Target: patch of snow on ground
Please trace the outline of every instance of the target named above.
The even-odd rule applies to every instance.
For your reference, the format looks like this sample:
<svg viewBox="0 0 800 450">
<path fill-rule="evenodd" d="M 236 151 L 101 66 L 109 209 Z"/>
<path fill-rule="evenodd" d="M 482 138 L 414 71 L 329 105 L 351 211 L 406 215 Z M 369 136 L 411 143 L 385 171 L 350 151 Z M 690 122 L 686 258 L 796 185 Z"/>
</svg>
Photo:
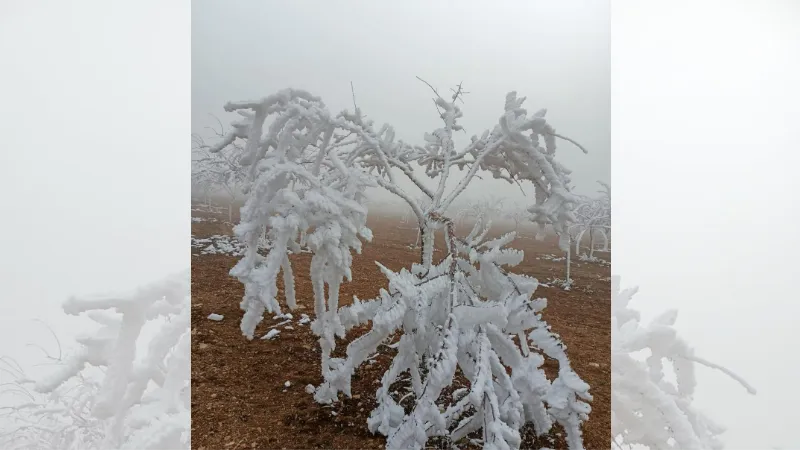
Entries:
<svg viewBox="0 0 800 450">
<path fill-rule="evenodd" d="M 574 280 L 569 280 L 557 278 L 547 280 L 547 284 L 540 284 L 540 286 L 547 287 L 555 286 L 560 287 L 566 291 L 570 290 L 574 283 Z"/>
<path fill-rule="evenodd" d="M 246 249 L 246 245 L 238 240 L 234 237 L 226 235 L 215 235 L 208 238 L 197 238 L 193 236 L 191 238 L 191 244 L 192 248 L 202 248 L 199 254 L 223 254 L 233 256 L 243 256 Z"/>
<path fill-rule="evenodd" d="M 554 262 L 566 261 L 566 257 L 562 256 L 563 257 L 557 257 L 556 255 L 550 254 L 546 254 L 536 258 L 538 260 L 548 260 Z"/>
<path fill-rule="evenodd" d="M 267 340 L 271 340 L 277 336 L 280 332 L 280 330 L 276 329 L 272 329 L 265 335 L 260 339 Z"/>
<path fill-rule="evenodd" d="M 602 265 L 606 265 L 610 266 L 611 265 L 610 261 L 605 260 L 594 256 L 591 257 L 584 253 L 579 256 L 579 260 L 582 261 L 601 264 Z"/>
</svg>

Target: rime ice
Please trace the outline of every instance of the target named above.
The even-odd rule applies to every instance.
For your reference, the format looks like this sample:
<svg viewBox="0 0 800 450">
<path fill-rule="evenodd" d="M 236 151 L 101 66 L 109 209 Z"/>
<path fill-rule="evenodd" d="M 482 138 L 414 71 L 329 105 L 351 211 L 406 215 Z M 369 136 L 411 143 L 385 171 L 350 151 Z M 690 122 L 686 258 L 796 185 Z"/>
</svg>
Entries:
<svg viewBox="0 0 800 450">
<path fill-rule="evenodd" d="M 244 283 L 242 334 L 250 340 L 267 312 L 278 320 L 286 317 L 279 302 L 277 280 L 282 275 L 285 305 L 290 311 L 296 308 L 293 269 L 288 255 L 308 251 L 312 254 L 310 277 L 314 295 L 314 316 L 310 328 L 319 338 L 323 384 L 305 388 L 320 403 L 333 404 L 341 393 L 351 397 L 351 376 L 362 363 L 373 359 L 380 345 L 398 330 L 403 334 L 395 346 L 398 351 L 377 392 L 377 405 L 368 419 L 368 430 L 387 436 L 387 448 L 423 449 L 432 436 L 449 436 L 454 442 L 482 428 L 486 449 L 520 448 L 520 427 L 531 422 L 537 434 L 547 433 L 556 422 L 565 429 L 570 450 L 583 448 L 581 426 L 591 410 L 589 388 L 572 369 L 563 345 L 540 316 L 547 302 L 533 297 L 538 281 L 509 271 L 522 260 L 522 252 L 505 247 L 515 238 L 515 233 L 488 240 L 490 225 L 480 214 L 473 230 L 467 237 L 456 236 L 448 209 L 480 171 L 510 182 L 529 181 L 533 187 L 533 203 L 526 212 L 542 231 L 547 225 L 563 236 L 574 219 L 573 208 L 579 199 L 569 191 L 569 171 L 555 159 L 557 133 L 545 119 L 546 109 L 529 115 L 515 91 L 507 95 L 497 124 L 461 150 L 454 147 L 453 133 L 461 131 L 459 102 L 465 93 L 459 85 L 448 100 L 433 92 L 443 126 L 425 134 L 420 146 L 397 139 L 392 125 L 377 126 L 357 108 L 332 115 L 320 98 L 304 90 L 286 89 L 258 100 L 227 103 L 225 109 L 243 116 L 210 152 L 238 150 L 247 174 L 244 190 L 248 196 L 234 234 L 246 247 L 242 258 L 230 273 Z M 339 307 L 339 286 L 352 278 L 352 252 L 360 252 L 364 241 L 370 241 L 365 190 L 377 186 L 406 201 L 419 227 L 420 263 L 395 272 L 377 263 L 390 285 L 371 299 Z M 389 387 L 405 371 L 411 376 L 412 410 L 407 414 Z M 460 368 L 472 386 L 449 406 L 439 397 Z M 371 331 L 348 344 L 345 358 L 332 358 L 337 336 L 343 339 L 349 329 L 371 321 Z M 445 258 L 436 264 L 433 257 L 434 232 L 443 231 Z M 545 355 L 559 362 L 558 376 L 549 381 L 542 367 Z M 400 176 L 408 178 L 424 195 L 421 199 L 401 189 L 395 179 Z M 466 174 L 453 181 L 450 168 L 466 169 Z M 258 252 L 265 235 L 270 245 L 266 256 Z M 263 339 L 278 335 L 274 328 Z M 300 325 L 311 319 L 301 315 Z"/>
<path fill-rule="evenodd" d="M 63 306 L 65 313 L 74 315 L 85 314 L 97 324 L 98 328 L 78 338 L 79 351 L 64 360 L 50 376 L 37 380 L 34 387 L 36 391 L 48 394 L 49 402 L 61 405 L 57 408 L 42 408 L 37 404 L 30 422 L 24 424 L 25 433 L 0 436 L 1 448 L 53 448 L 97 450 L 112 449 L 189 449 L 190 403 L 190 296 L 189 271 L 139 289 L 131 294 L 113 297 L 101 296 L 67 300 Z M 146 324 L 157 325 L 158 332 L 149 340 L 147 352 L 142 358 L 137 358 L 137 340 Z M 88 365 L 103 369 L 103 377 L 98 381 L 84 373 Z M 30 428 L 30 423 L 38 423 L 37 427 Z"/>
<path fill-rule="evenodd" d="M 648 325 L 641 325 L 639 312 L 629 307 L 629 303 L 638 288 L 621 290 L 619 276 L 613 276 L 612 282 L 612 440 L 619 445 L 642 445 L 655 448 L 706 449 L 717 450 L 723 448 L 718 436 L 726 430 L 694 408 L 692 398 L 696 385 L 694 374 L 696 363 L 723 371 L 744 386 L 751 395 L 756 391 L 742 379 L 728 370 L 697 357 L 687 343 L 678 337 L 673 325 L 677 317 L 677 311 L 668 311 L 657 317 Z M 675 384 L 664 379 L 664 364 L 671 360 L 677 379 Z M 650 350 L 650 355 L 644 362 L 633 354 L 645 349 Z"/>
</svg>

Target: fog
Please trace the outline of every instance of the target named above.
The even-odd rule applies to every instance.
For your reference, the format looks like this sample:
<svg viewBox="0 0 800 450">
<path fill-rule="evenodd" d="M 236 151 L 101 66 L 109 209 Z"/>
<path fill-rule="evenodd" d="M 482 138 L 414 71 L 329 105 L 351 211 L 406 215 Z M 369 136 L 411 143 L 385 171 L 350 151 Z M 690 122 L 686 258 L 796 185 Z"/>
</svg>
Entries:
<svg viewBox="0 0 800 450">
<path fill-rule="evenodd" d="M 192 130 L 213 143 L 218 117 L 226 127 L 237 115 L 223 112 L 225 102 L 260 98 L 287 87 L 305 89 L 321 97 L 332 112 L 353 108 L 352 81 L 358 106 L 369 119 L 394 125 L 399 140 L 421 145 L 423 134 L 442 125 L 431 99 L 434 93 L 415 77 L 420 76 L 445 94 L 461 81 L 466 91 L 461 122 L 467 132 L 456 135 L 457 147 L 469 142 L 469 137 L 494 127 L 502 113 L 506 94 L 513 90 L 529 98 L 524 105 L 532 112 L 547 107 L 547 119 L 560 133 L 574 139 L 590 151 L 588 155 L 566 141 L 559 141 L 558 159 L 571 170 L 576 193 L 595 195 L 599 187 L 596 180 L 610 180 L 609 136 L 609 14 L 607 2 L 573 1 L 543 3 L 460 3 L 411 1 L 402 3 L 249 1 L 230 3 L 201 0 L 192 3 Z M 506 198 L 506 204 L 522 206 L 532 203 L 517 187 L 496 179 L 474 182 L 459 200 L 492 196 Z M 370 197 L 381 202 L 397 200 L 392 194 L 371 190 Z M 402 186 L 413 193 L 417 189 L 409 182 Z M 532 196 L 532 186 L 527 184 L 526 195 Z"/>
<path fill-rule="evenodd" d="M 796 225 L 800 212 L 797 201 L 798 181 L 793 172 L 799 163 L 800 134 L 795 125 L 800 119 L 800 66 L 796 55 L 800 54 L 800 9 L 795 1 L 772 0 L 763 2 L 681 1 L 646 7 L 621 6 L 612 13 L 613 171 L 613 273 L 621 275 L 623 287 L 640 286 L 632 304 L 648 319 L 672 307 L 679 311 L 676 327 L 700 356 L 731 369 L 759 390 L 756 396 L 749 396 L 741 386 L 721 373 L 700 366 L 697 371 L 696 407 L 729 429 L 722 437 L 728 449 L 800 448 L 793 422 L 800 396 L 794 386 L 800 366 L 798 342 L 797 263 L 793 260 L 800 251 Z"/>
<path fill-rule="evenodd" d="M 40 319 L 53 328 L 67 351 L 76 333 L 87 330 L 85 321 L 65 316 L 60 306 L 69 296 L 129 290 L 189 266 L 189 178 L 188 137 L 190 113 L 189 68 L 190 42 L 188 5 L 154 2 L 123 4 L 98 0 L 81 2 L 33 1 L 4 5 L 0 14 L 0 52 L 3 62 L 0 86 L 0 120 L 4 124 L 0 168 L 0 190 L 3 194 L 0 256 L 0 354 L 16 357 L 33 377 L 46 369 L 43 352 L 25 344 L 36 343 L 57 355 L 55 342 Z M 0 381 L 9 381 L 8 375 L 0 371 Z M 149 67 L 163 67 L 169 70 L 140 70 Z"/>
</svg>

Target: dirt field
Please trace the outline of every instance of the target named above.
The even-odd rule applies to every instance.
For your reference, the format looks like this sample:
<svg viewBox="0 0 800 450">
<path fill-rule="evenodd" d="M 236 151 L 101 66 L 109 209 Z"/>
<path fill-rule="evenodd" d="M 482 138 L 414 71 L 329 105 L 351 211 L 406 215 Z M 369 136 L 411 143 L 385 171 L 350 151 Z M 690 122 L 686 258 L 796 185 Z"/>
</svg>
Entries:
<svg viewBox="0 0 800 450">
<path fill-rule="evenodd" d="M 225 255 L 200 255 L 199 249 L 192 249 L 192 448 L 205 450 L 230 449 L 302 449 L 321 448 L 352 449 L 383 448 L 386 442 L 382 436 L 369 434 L 365 421 L 374 407 L 378 380 L 391 361 L 391 356 L 379 356 L 375 363 L 362 365 L 353 377 L 353 397 L 331 407 L 316 404 L 303 386 L 321 383 L 318 342 L 307 324 L 301 326 L 297 321 L 302 313 L 313 317 L 313 293 L 307 275 L 310 254 L 294 255 L 293 261 L 299 310 L 293 312 L 292 330 L 281 326 L 279 336 L 273 340 L 247 340 L 240 331 L 242 284 L 227 274 L 239 258 Z M 563 339 L 575 371 L 591 385 L 593 411 L 583 429 L 586 449 L 609 449 L 610 442 L 610 267 L 594 263 L 583 263 L 574 258 L 572 265 L 573 289 L 568 292 L 556 287 L 540 287 L 535 294 L 549 299 L 543 317 Z M 414 230 L 397 228 L 397 220 L 378 217 L 369 221 L 377 239 L 364 245 L 364 253 L 354 257 L 353 282 L 342 285 L 341 302 L 347 304 L 354 294 L 363 300 L 373 298 L 387 282 L 375 264 L 376 259 L 394 271 L 419 260 L 418 252 L 409 248 L 417 236 Z M 533 276 L 546 283 L 549 278 L 564 278 L 564 261 L 554 262 L 541 257 L 549 254 L 561 256 L 553 236 L 542 242 L 520 238 L 511 245 L 525 251 L 525 261 L 514 271 Z M 523 434 L 523 448 L 536 448 L 545 445 L 563 449 L 563 440 L 556 429 L 548 437 L 537 441 L 529 428 Z M 230 233 L 230 226 L 219 222 L 192 223 L 193 235 L 197 238 Z M 281 321 L 267 316 L 257 331 L 257 336 L 263 335 Z M 368 330 L 362 328 L 351 330 L 347 337 L 348 342 Z M 545 367 L 551 377 L 558 364 L 548 360 Z M 210 313 L 225 315 L 219 322 L 207 319 Z M 347 342 L 338 342 L 335 354 L 342 354 Z M 595 255 L 609 259 L 607 252 Z M 193 216 L 210 216 L 193 211 Z"/>
</svg>

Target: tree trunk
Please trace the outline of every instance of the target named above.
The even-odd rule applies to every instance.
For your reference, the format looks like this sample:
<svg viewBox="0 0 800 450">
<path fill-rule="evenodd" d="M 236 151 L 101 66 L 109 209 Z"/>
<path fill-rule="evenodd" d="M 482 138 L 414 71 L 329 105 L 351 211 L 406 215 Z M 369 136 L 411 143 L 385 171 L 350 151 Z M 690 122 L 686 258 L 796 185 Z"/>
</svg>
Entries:
<svg viewBox="0 0 800 450">
<path fill-rule="evenodd" d="M 566 283 L 569 285 L 571 273 L 570 275 L 571 263 L 571 245 L 568 245 L 568 248 L 566 256 Z"/>
</svg>

